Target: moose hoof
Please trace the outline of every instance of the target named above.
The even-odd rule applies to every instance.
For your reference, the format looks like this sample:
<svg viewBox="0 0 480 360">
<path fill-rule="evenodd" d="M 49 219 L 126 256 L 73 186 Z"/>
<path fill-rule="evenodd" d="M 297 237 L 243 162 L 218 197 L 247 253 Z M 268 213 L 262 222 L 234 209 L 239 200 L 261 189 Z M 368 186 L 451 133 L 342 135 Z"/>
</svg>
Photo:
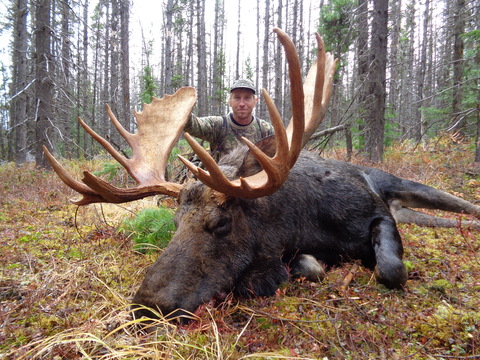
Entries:
<svg viewBox="0 0 480 360">
<path fill-rule="evenodd" d="M 384 285 L 388 288 L 393 289 L 402 289 L 405 284 L 407 280 L 408 276 L 406 269 L 402 261 L 398 260 L 387 263 L 382 264 L 382 266 L 377 265 L 375 269 L 375 276 L 378 282 Z"/>
<path fill-rule="evenodd" d="M 292 267 L 292 275 L 295 277 L 302 277 L 306 278 L 306 280 L 314 282 L 320 282 L 325 276 L 325 269 L 323 263 L 317 260 L 314 256 L 306 254 L 301 254 L 296 258 L 294 263 Z"/>
</svg>

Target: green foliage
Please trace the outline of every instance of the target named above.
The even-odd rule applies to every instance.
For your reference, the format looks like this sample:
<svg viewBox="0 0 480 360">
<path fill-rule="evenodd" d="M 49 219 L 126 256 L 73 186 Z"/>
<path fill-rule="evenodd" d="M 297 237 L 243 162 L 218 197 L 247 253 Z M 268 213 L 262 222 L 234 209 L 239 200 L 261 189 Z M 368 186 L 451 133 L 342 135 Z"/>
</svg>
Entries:
<svg viewBox="0 0 480 360">
<path fill-rule="evenodd" d="M 174 213 L 173 209 L 161 207 L 159 208 L 147 208 L 142 210 L 133 218 L 124 220 L 120 227 L 120 231 L 129 234 L 134 242 L 134 250 L 145 253 L 152 249 L 158 248 L 163 248 L 167 246 L 175 230 L 175 226 L 173 222 Z"/>
<path fill-rule="evenodd" d="M 253 79 L 254 75 L 254 71 L 252 65 L 251 59 L 249 56 L 245 62 L 245 77 L 248 79 Z"/>
<path fill-rule="evenodd" d="M 173 89 L 177 89 L 183 86 L 183 85 L 185 81 L 183 76 L 178 74 L 174 74 L 171 80 L 171 85 Z"/>
<path fill-rule="evenodd" d="M 109 163 L 104 163 L 102 169 L 99 170 L 94 172 L 93 174 L 97 176 L 101 176 L 104 175 L 108 177 L 108 181 L 112 181 L 115 178 L 118 173 L 118 171 L 122 169 L 122 167 L 119 163 L 115 162 L 107 162 Z"/>
<path fill-rule="evenodd" d="M 214 76 L 215 86 L 215 92 L 213 96 L 214 99 L 217 104 L 223 104 L 227 102 L 228 89 L 225 85 L 226 62 L 226 58 L 223 50 L 219 50 L 218 55 L 216 59 L 216 66 L 217 64 L 216 72 Z"/>
<path fill-rule="evenodd" d="M 363 149 L 365 144 L 365 137 L 364 130 L 365 124 L 362 118 L 357 118 L 355 122 L 356 126 L 352 127 L 352 140 L 354 149 L 359 150 Z"/>
<path fill-rule="evenodd" d="M 333 0 L 327 5 L 321 6 L 319 26 L 318 29 L 325 43 L 326 50 L 331 51 L 337 54 L 346 52 L 354 40 L 353 34 L 350 30 L 352 27 L 352 18 L 351 14 L 356 3 L 357 2 L 350 0 Z"/>
<path fill-rule="evenodd" d="M 142 103 L 146 103 L 147 104 L 151 103 L 153 95 L 154 96 L 155 96 L 157 89 L 157 87 L 154 80 L 152 69 L 150 66 L 145 66 L 144 69 L 143 73 L 142 78 L 144 84 L 144 88 L 140 96 L 141 98 Z"/>
<path fill-rule="evenodd" d="M 386 113 L 385 117 L 386 117 L 384 132 L 384 145 L 387 147 L 393 146 L 392 145 L 394 141 L 399 139 L 401 135 L 395 123 L 389 119 L 394 118 L 394 114 L 390 113 Z"/>
<path fill-rule="evenodd" d="M 474 42 L 478 45 L 476 46 L 480 46 L 480 29 L 476 29 L 467 33 L 461 34 L 461 38 L 465 41 L 469 41 Z"/>
<path fill-rule="evenodd" d="M 176 145 L 177 146 L 174 146 L 169 156 L 168 163 L 172 163 L 178 159 L 178 155 L 181 155 L 185 150 L 186 149 L 190 149 L 188 142 L 184 139 L 180 139 Z"/>
</svg>

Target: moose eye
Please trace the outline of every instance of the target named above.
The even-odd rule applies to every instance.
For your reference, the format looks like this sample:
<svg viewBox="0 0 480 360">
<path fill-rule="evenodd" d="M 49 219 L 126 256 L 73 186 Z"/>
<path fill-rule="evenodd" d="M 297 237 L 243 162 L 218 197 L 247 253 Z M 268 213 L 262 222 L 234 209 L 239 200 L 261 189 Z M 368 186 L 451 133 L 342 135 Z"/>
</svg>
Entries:
<svg viewBox="0 0 480 360">
<path fill-rule="evenodd" d="M 220 238 L 224 237 L 230 233 L 231 231 L 231 217 L 227 215 L 228 216 L 220 216 L 213 218 L 206 222 L 206 226 L 205 227 L 207 231 L 213 234 L 216 238 Z"/>
</svg>

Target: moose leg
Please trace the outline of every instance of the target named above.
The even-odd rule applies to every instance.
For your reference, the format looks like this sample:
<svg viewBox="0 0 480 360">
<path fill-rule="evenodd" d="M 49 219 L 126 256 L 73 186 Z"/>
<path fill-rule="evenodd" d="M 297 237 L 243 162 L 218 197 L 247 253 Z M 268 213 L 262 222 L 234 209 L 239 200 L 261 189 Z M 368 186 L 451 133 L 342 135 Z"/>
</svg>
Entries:
<svg viewBox="0 0 480 360">
<path fill-rule="evenodd" d="M 430 215 L 404 207 L 400 200 L 395 200 L 391 202 L 390 207 L 391 212 L 395 219 L 397 223 L 412 223 L 416 224 L 420 226 L 437 227 L 458 227 L 460 223 L 457 219 L 446 218 Z M 480 222 L 475 220 L 465 220 L 461 222 L 462 225 L 471 227 L 474 229 L 480 229 Z"/>
<path fill-rule="evenodd" d="M 402 260 L 403 252 L 403 248 L 400 236 L 396 227 L 394 219 L 390 217 L 385 216 L 375 219 L 372 223 L 371 233 L 372 235 L 372 244 L 374 249 L 376 260 L 375 275 L 378 282 L 383 284 L 389 288 L 401 288 L 407 282 L 407 272 Z"/>
<path fill-rule="evenodd" d="M 398 222 L 415 223 L 422 226 L 435 226 L 448 227 L 457 226 L 457 223 L 450 222 L 436 219 L 432 216 L 423 217 L 421 213 L 407 210 L 411 208 L 436 209 L 450 212 L 470 214 L 480 218 L 480 206 L 471 203 L 465 200 L 445 192 L 420 183 L 400 178 L 377 169 L 371 168 L 363 169 L 368 176 L 367 181 L 369 184 L 373 183 L 373 191 L 380 194 L 388 204 L 391 212 Z M 480 227 L 480 222 L 476 221 L 472 221 L 467 224 Z"/>
<path fill-rule="evenodd" d="M 264 296 L 273 296 L 279 285 L 288 280 L 288 273 L 284 264 L 280 258 L 257 258 L 250 266 L 247 272 L 242 275 L 238 280 L 234 290 L 234 294 L 241 297 Z"/>
</svg>

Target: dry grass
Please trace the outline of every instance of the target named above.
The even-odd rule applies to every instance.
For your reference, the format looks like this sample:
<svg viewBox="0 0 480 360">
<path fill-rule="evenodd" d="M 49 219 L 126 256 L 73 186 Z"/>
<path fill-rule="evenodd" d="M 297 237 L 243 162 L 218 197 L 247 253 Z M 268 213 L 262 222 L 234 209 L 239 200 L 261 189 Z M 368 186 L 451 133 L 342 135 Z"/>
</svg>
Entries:
<svg viewBox="0 0 480 360">
<path fill-rule="evenodd" d="M 349 264 L 333 269 L 320 285 L 299 280 L 283 285 L 274 297 L 248 300 L 229 299 L 218 307 L 204 305 L 193 315 L 197 320 L 185 326 L 174 326 L 162 320 L 157 321 L 148 331 L 140 331 L 130 316 L 129 302 L 142 279 L 146 268 L 155 260 L 156 254 L 142 255 L 134 252 L 129 239 L 116 233 L 116 229 L 121 220 L 146 206 L 155 206 L 156 199 L 120 206 L 90 206 L 79 209 L 66 201 L 75 195 L 63 186 L 54 175 L 35 170 L 31 165 L 18 168 L 11 164 L 0 166 L 0 247 L 1 251 L 0 304 L 0 359 L 303 359 L 464 359 L 480 358 L 480 279 L 480 233 L 461 226 L 454 229 L 432 229 L 406 225 L 399 226 L 406 249 L 405 260 L 410 276 L 405 291 L 390 291 L 377 284 L 368 270 Z M 413 152 L 405 143 L 388 152 L 383 167 L 393 173 L 451 191 L 471 201 L 480 201 L 480 172 L 471 162 L 472 148 L 467 144 L 453 144 L 443 141 Z M 344 279 L 353 268 L 352 281 L 344 288 Z M 329 156 L 344 156 L 339 150 L 330 152 Z M 99 165 L 95 163 L 84 163 L 88 169 Z M 69 166 L 80 173 L 78 166 L 73 163 Z"/>
</svg>

